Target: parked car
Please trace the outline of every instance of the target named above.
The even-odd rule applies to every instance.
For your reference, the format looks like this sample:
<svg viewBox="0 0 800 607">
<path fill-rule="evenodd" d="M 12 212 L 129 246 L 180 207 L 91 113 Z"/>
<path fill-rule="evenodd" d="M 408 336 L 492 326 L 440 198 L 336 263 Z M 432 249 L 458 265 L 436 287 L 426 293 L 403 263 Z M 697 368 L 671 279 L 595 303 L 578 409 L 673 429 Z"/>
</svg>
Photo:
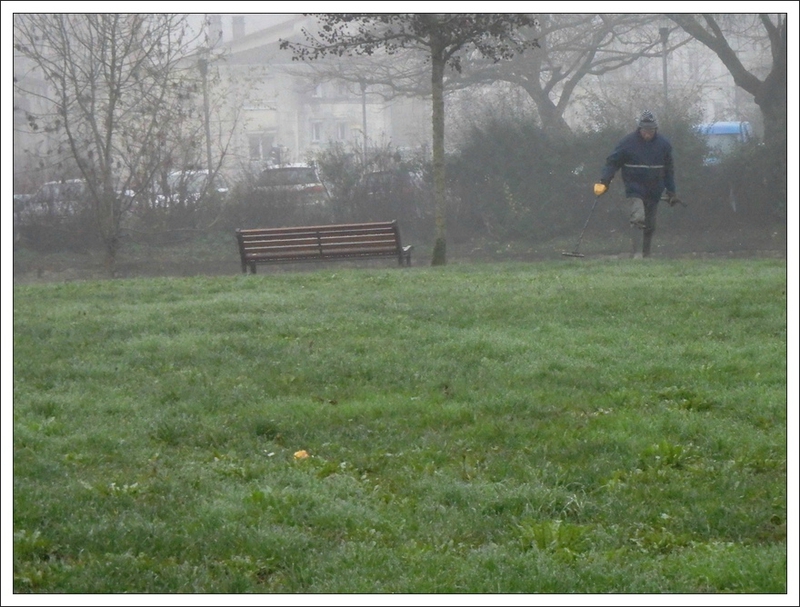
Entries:
<svg viewBox="0 0 800 607">
<path fill-rule="evenodd" d="M 196 204 L 207 193 L 209 174 L 209 170 L 185 170 L 170 173 L 167 177 L 166 184 L 159 187 L 155 199 L 155 207 L 164 208 L 177 205 L 188 206 Z M 229 186 L 225 178 L 217 172 L 213 179 L 214 193 L 223 200 L 229 192 Z"/>
<path fill-rule="evenodd" d="M 424 199 L 427 193 L 427 187 L 421 175 L 411 171 L 401 171 L 384 170 L 370 172 L 362 176 L 357 187 L 357 197 L 365 204 L 377 210 L 382 210 L 389 214 L 416 217 L 421 217 Z"/>
<path fill-rule="evenodd" d="M 46 182 L 27 200 L 26 205 L 31 212 L 42 214 L 71 215 L 75 213 L 84 202 L 89 198 L 88 187 L 84 180 L 76 179 Z"/>
<path fill-rule="evenodd" d="M 703 161 L 704 166 L 712 166 L 720 163 L 725 156 L 730 154 L 742 145 L 754 139 L 751 123 L 743 121 L 738 122 L 726 121 L 696 125 L 695 129 L 703 138 L 710 151 Z"/>
<path fill-rule="evenodd" d="M 14 216 L 14 225 L 19 226 L 42 222 L 49 223 L 76 215 L 89 199 L 88 187 L 85 181 L 77 179 L 46 182 L 33 195 L 15 195 L 13 208 Z"/>
<path fill-rule="evenodd" d="M 307 164 L 293 164 L 267 168 L 260 173 L 256 180 L 255 189 L 259 192 L 271 197 L 303 205 L 326 206 L 330 201 L 330 196 L 315 167 Z"/>
<path fill-rule="evenodd" d="M 32 195 L 28 194 L 13 194 L 13 224 L 15 228 L 24 223 L 28 211 L 29 205 Z"/>
<path fill-rule="evenodd" d="M 391 195 L 408 196 L 416 196 L 421 192 L 424 185 L 422 178 L 418 174 L 408 171 L 393 171 L 385 170 L 371 172 L 364 175 L 361 180 L 361 187 L 366 195 L 371 196 Z"/>
</svg>

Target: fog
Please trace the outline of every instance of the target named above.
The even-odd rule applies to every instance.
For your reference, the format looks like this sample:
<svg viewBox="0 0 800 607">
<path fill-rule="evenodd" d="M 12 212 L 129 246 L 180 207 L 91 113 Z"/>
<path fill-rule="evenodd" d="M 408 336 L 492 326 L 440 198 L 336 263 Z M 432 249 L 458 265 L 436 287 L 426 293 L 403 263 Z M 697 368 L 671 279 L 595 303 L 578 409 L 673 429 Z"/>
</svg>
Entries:
<svg viewBox="0 0 800 607">
<path fill-rule="evenodd" d="M 407 240 L 423 248 L 432 246 L 438 205 L 444 204 L 447 238 L 454 259 L 547 259 L 574 245 L 593 201 L 592 190 L 607 156 L 622 137 L 635 129 L 638 115 L 647 107 L 659 117 L 659 133 L 673 144 L 677 187 L 687 207 L 659 206 L 656 253 L 663 256 L 786 255 L 786 156 L 774 156 L 786 134 L 785 101 L 783 125 L 763 121 L 765 103 L 780 98 L 780 87 L 758 96 L 738 86 L 714 50 L 699 43 L 678 23 L 653 15 L 541 15 L 538 27 L 518 34 L 544 43 L 496 63 L 465 53 L 460 72 L 450 69 L 445 76 L 446 193 L 439 204 L 433 177 L 429 63 L 418 47 L 393 54 L 293 62 L 298 50 L 278 48 L 282 40 L 304 42 L 303 28 L 314 30 L 315 20 L 289 14 L 189 15 L 191 29 L 204 34 L 163 67 L 185 92 L 157 106 L 145 106 L 144 99 L 126 92 L 107 138 L 116 148 L 107 162 L 94 147 L 69 141 L 69 133 L 91 132 L 91 119 L 70 105 L 70 132 L 47 99 L 58 100 L 57 81 L 43 77 L 48 56 L 28 50 L 15 55 L 14 220 L 15 276 L 30 276 L 39 262 L 25 263 L 25 255 L 48 257 L 66 251 L 88 256 L 112 243 L 121 260 L 135 246 L 188 245 L 199 238 L 227 239 L 237 227 L 304 224 L 308 222 L 398 220 Z M 323 208 L 308 209 L 257 187 L 260 173 L 277 165 L 312 163 L 328 196 Z M 599 256 L 626 256 L 628 244 L 620 175 L 586 229 L 585 250 Z M 718 18 L 744 69 L 751 71 L 763 88 L 774 65 L 769 37 L 743 16 Z M 735 142 L 713 166 L 697 125 L 722 121 L 746 124 L 753 138 Z M 82 199 L 46 199 L 64 181 L 84 182 Z M 112 203 L 117 223 L 107 232 L 97 231 L 97 209 Z M 190 199 L 174 197 L 185 175 L 194 183 L 200 173 L 206 180 Z M 154 108 L 161 139 L 147 139 L 147 123 L 130 118 L 152 113 Z M 580 73 L 572 68 L 591 49 L 598 74 Z M 367 186 L 375 174 L 396 175 L 381 192 Z M 608 27 L 609 41 L 590 48 L 589 35 Z M 615 28 L 629 32 L 622 47 L 611 34 Z M 101 82 L 96 107 L 106 107 Z M 15 38 L 22 43 L 24 31 L 15 26 Z"/>
</svg>

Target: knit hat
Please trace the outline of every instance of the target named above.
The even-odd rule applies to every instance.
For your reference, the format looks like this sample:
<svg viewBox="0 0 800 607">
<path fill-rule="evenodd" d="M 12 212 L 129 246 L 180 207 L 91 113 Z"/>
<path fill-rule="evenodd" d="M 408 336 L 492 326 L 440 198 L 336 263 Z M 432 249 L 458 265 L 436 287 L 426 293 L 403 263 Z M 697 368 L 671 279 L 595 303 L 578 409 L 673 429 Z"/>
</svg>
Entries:
<svg viewBox="0 0 800 607">
<path fill-rule="evenodd" d="M 653 113 L 648 110 L 642 111 L 638 124 L 639 128 L 653 129 L 657 129 L 658 125 L 655 117 Z"/>
</svg>

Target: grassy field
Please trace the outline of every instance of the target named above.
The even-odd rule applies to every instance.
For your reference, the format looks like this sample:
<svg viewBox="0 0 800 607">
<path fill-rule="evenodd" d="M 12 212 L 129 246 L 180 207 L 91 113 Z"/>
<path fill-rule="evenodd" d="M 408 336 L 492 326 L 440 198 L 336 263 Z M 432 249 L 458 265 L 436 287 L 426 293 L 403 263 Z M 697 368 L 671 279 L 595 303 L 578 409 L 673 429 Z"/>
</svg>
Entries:
<svg viewBox="0 0 800 607">
<path fill-rule="evenodd" d="M 458 265 L 440 268 L 336 267 L 248 276 L 139 279 L 20 285 L 14 286 L 13 464 L 14 591 L 22 592 L 95 593 L 135 592 L 184 593 L 783 593 L 787 591 L 787 261 L 764 259 L 704 261 L 583 261 Z"/>
</svg>

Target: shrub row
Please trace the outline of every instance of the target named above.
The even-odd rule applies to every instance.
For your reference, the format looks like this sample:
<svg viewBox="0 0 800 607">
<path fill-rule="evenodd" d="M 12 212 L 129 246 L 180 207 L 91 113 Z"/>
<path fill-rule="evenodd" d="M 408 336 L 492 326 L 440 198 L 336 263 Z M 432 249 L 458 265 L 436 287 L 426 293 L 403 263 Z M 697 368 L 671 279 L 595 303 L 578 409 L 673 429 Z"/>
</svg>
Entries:
<svg viewBox="0 0 800 607">
<path fill-rule="evenodd" d="M 446 210 L 448 237 L 457 241 L 479 237 L 500 241 L 524 239 L 534 242 L 573 232 L 583 221 L 593 199 L 592 187 L 606 158 L 625 131 L 613 128 L 554 140 L 530 119 L 492 119 L 468 132 L 459 150 L 448 157 Z M 418 241 L 428 240 L 433 232 L 434 212 L 429 160 L 422 155 L 404 155 L 390 147 L 371 149 L 365 158 L 361 151 L 333 145 L 315 158 L 331 197 L 328 206 L 298 206 L 291 196 L 267 195 L 253 187 L 253 179 L 243 179 L 232 188 L 225 200 L 211 196 L 189 205 L 145 209 L 131 214 L 124 222 L 126 236 L 138 241 L 169 242 L 184 239 L 193 232 L 230 231 L 242 227 L 399 219 L 406 234 Z M 691 212 L 683 214 L 681 229 L 704 230 L 727 223 L 783 222 L 786 216 L 786 149 L 753 143 L 745 146 L 716 166 L 704 166 L 705 146 L 687 119 L 662 123 L 661 131 L 672 141 L 679 194 L 690 206 Z M 69 217 L 34 217 L 15 227 L 15 237 L 38 249 L 79 248 L 100 244 L 87 208 Z M 366 192 L 361 185 L 364 175 L 377 169 L 418 176 L 421 186 L 410 191 Z M 596 222 L 617 222 L 620 217 L 609 212 L 597 214 Z M 621 184 L 614 183 L 611 190 L 621 194 Z"/>
</svg>

